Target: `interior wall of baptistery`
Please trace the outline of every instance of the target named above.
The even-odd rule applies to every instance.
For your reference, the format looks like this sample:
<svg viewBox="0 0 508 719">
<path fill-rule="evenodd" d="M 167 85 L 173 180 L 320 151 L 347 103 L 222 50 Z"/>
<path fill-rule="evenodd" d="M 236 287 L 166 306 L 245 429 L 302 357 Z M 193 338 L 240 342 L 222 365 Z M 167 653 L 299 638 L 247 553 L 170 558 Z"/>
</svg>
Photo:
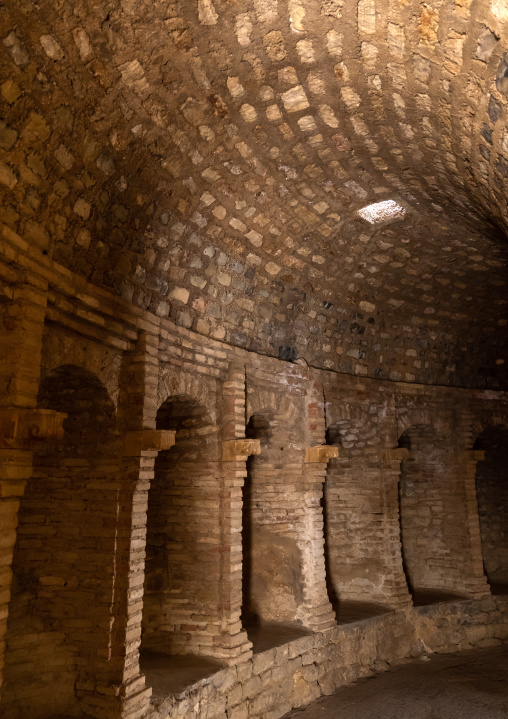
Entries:
<svg viewBox="0 0 508 719">
<path fill-rule="evenodd" d="M 0 713 L 10 719 L 257 719 L 276 719 L 353 681 L 429 655 L 497 645 L 508 641 L 507 455 L 508 4 L 502 0 L 13 0 L 0 2 Z"/>
<path fill-rule="evenodd" d="M 53 719 L 56 714 L 104 719 L 221 719 L 278 717 L 359 678 L 429 654 L 498 644 L 508 639 L 508 618 L 502 533 L 503 439 L 508 420 L 507 392 L 415 384 L 341 374 L 265 356 L 212 339 L 128 303 L 39 254 L 20 235 L 3 226 L 0 269 L 2 304 L 0 383 L 0 514 L 1 518 L 0 624 L 1 712 L 11 719 L 32 713 L 40 719 Z"/>
</svg>

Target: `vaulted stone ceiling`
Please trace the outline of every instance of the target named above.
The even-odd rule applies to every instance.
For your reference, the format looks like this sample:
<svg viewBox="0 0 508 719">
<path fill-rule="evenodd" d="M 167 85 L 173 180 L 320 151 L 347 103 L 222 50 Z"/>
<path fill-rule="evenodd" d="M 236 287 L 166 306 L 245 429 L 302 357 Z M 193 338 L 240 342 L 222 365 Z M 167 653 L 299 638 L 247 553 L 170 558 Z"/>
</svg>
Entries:
<svg viewBox="0 0 508 719">
<path fill-rule="evenodd" d="M 0 11 L 0 92 L 4 121 L 0 126 L 0 219 L 56 261 L 133 302 L 183 326 L 239 346 L 340 371 L 400 380 L 481 386 L 506 386 L 506 253 L 508 153 L 508 6 L 505 0 L 320 0 L 187 0 L 183 1 L 101 0 L 68 2 L 9 0 Z M 357 214 L 364 205 L 392 199 L 406 211 L 403 217 L 372 224 Z"/>
</svg>

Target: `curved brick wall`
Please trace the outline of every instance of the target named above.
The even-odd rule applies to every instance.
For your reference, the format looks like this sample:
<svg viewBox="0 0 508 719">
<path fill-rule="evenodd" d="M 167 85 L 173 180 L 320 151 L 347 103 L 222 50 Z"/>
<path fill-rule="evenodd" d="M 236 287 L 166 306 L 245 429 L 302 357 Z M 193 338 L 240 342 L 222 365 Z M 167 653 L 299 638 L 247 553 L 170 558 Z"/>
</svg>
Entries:
<svg viewBox="0 0 508 719">
<path fill-rule="evenodd" d="M 491 553 L 490 544 L 506 514 L 485 495 L 474 487 L 503 481 L 498 445 L 508 425 L 507 393 L 396 382 L 337 374 L 267 357 L 208 338 L 127 303 L 45 257 L 9 229 L 3 227 L 1 274 L 2 348 L 0 367 L 0 510 L 2 517 L 1 588 L 2 711 L 11 719 L 30 713 L 37 719 L 49 719 L 55 712 L 106 719 L 143 719 L 152 713 L 196 719 L 277 715 L 370 672 L 428 651 L 449 651 L 506 638 L 506 600 L 495 594 L 506 577 L 505 552 Z M 160 690 L 145 661 L 150 652 L 160 652 L 181 671 L 187 653 L 199 654 L 228 666 L 179 696 Z M 297 622 L 301 638 L 281 648 L 253 655 L 257 631 L 249 621 L 256 618 Z M 344 626 L 354 601 L 385 612 L 367 621 Z M 417 609 L 411 605 L 444 598 L 449 602 Z"/>
</svg>

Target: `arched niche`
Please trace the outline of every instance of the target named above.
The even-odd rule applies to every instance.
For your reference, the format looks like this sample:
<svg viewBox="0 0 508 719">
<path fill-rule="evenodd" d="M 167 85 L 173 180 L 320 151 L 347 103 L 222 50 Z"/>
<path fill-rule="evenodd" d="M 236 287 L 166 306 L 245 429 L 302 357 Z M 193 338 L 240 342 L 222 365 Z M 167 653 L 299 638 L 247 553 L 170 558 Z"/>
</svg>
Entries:
<svg viewBox="0 0 508 719">
<path fill-rule="evenodd" d="M 473 448 L 484 452 L 484 459 L 477 463 L 476 472 L 476 485 L 482 550 L 484 569 L 493 593 L 508 594 L 508 428 L 504 425 L 495 425 L 484 430 L 478 437 Z"/>
<path fill-rule="evenodd" d="M 160 451 L 155 462 L 154 477 L 149 493 L 148 502 L 142 648 L 174 655 L 192 654 L 213 656 L 216 648 L 214 643 L 220 629 L 220 560 L 221 491 L 217 429 L 207 408 L 188 394 L 168 397 L 159 408 L 156 421 L 157 428 L 176 431 L 175 444 L 170 450 Z"/>
<path fill-rule="evenodd" d="M 464 571 L 471 557 L 466 556 L 469 546 L 464 535 L 467 518 L 466 498 L 461 473 L 453 457 L 452 449 L 431 425 L 417 424 L 406 429 L 399 439 L 399 447 L 407 450 L 407 456 L 401 463 L 399 490 L 399 511 L 403 567 L 410 593 L 416 606 L 463 598 Z"/>
<path fill-rule="evenodd" d="M 326 443 L 338 447 L 340 456 L 328 463 L 323 500 L 323 511 L 325 535 L 325 555 L 328 592 L 339 623 L 374 615 L 387 610 L 382 604 L 390 605 L 385 590 L 386 579 L 384 530 L 383 499 L 381 492 L 377 428 L 373 421 L 342 417 L 329 425 L 326 432 Z"/>
<path fill-rule="evenodd" d="M 113 640 L 111 614 L 116 575 L 115 554 L 115 521 L 118 509 L 117 488 L 113 486 L 118 466 L 119 441 L 116 431 L 115 407 L 100 380 L 93 373 L 74 365 L 63 365 L 49 372 L 41 381 L 38 397 L 38 407 L 66 413 L 63 439 L 41 442 L 33 451 L 33 473 L 20 504 L 18 534 L 13 560 L 13 583 L 6 642 L 6 661 L 2 708 L 6 719 L 17 719 L 28 715 L 38 719 L 78 712 L 80 690 L 86 685 L 94 692 L 96 683 L 105 683 L 108 671 L 108 657 Z"/>
<path fill-rule="evenodd" d="M 260 440 L 262 454 L 249 457 L 243 495 L 243 596 L 242 621 L 256 647 L 255 636 L 256 627 L 265 623 L 291 623 L 296 621 L 299 607 L 303 600 L 301 554 L 297 541 L 298 506 L 292 485 L 299 470 L 291 471 L 291 465 L 296 466 L 298 451 L 291 443 L 290 434 L 294 425 L 288 426 L 283 417 L 270 408 L 257 411 L 250 417 L 246 430 L 246 437 Z"/>
</svg>

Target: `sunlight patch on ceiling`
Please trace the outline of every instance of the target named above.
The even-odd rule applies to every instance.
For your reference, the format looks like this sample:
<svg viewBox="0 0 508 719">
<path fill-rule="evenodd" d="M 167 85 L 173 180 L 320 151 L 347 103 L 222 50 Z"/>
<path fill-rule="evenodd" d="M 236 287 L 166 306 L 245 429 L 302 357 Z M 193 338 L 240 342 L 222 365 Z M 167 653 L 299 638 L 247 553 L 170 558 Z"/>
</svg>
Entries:
<svg viewBox="0 0 508 719">
<path fill-rule="evenodd" d="M 368 205 L 359 210 L 358 213 L 362 218 L 373 224 L 395 219 L 402 219 L 406 213 L 406 209 L 393 200 L 388 200 Z"/>
</svg>

